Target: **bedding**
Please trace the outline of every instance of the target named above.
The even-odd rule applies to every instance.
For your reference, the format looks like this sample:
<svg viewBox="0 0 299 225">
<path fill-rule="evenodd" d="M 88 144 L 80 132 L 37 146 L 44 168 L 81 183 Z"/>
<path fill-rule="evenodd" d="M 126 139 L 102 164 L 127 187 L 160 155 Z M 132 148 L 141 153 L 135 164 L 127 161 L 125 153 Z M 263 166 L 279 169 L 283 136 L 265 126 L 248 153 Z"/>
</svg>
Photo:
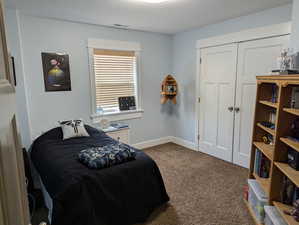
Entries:
<svg viewBox="0 0 299 225">
<path fill-rule="evenodd" d="M 118 142 L 110 138 L 103 132 L 89 126 L 84 125 L 90 137 L 81 137 L 63 140 L 63 135 L 60 127 L 52 129 L 35 140 L 32 146 L 31 156 L 32 161 L 40 175 L 42 182 L 50 196 L 52 200 L 52 225 L 126 225 L 144 222 L 155 208 L 169 201 L 162 177 L 156 163 L 148 156 L 144 152 L 134 149 L 136 154 L 135 159 L 124 163 L 107 168 L 99 169 L 90 169 L 78 161 L 78 153 L 86 148 L 102 147 L 106 145 L 117 144 Z"/>
<path fill-rule="evenodd" d="M 135 154 L 136 156 L 135 150 L 129 146 L 121 143 L 118 143 L 114 144 L 106 145 L 102 147 L 94 147 L 83 150 L 79 152 L 78 157 L 79 161 L 81 162 L 89 168 L 92 169 L 98 169 L 110 167 L 119 164 L 135 159 Z"/>
</svg>

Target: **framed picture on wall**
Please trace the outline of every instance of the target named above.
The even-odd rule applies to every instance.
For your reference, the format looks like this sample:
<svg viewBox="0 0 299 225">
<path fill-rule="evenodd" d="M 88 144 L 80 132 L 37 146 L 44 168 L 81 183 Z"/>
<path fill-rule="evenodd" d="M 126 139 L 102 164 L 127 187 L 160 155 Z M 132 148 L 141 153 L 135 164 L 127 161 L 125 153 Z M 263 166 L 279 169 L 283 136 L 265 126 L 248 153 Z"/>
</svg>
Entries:
<svg viewBox="0 0 299 225">
<path fill-rule="evenodd" d="M 44 77 L 45 91 L 49 92 L 50 91 L 71 91 L 70 69 L 69 66 L 69 57 L 67 54 L 55 53 L 42 53 L 42 60 Z"/>
</svg>

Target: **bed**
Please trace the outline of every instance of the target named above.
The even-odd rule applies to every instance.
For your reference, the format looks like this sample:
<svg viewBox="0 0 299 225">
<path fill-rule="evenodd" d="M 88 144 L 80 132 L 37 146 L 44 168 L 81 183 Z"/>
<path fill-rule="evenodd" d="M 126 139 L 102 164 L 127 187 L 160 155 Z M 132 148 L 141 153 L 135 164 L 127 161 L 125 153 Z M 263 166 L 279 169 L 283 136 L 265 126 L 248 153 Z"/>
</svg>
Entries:
<svg viewBox="0 0 299 225">
<path fill-rule="evenodd" d="M 62 131 L 60 127 L 52 129 L 35 140 L 32 146 L 31 153 L 31 159 L 36 169 L 40 176 L 44 195 L 49 211 L 49 218 L 52 225 L 126 225 L 144 222 L 153 211 L 156 208 L 168 202 L 169 200 L 160 171 L 155 162 L 147 155 L 143 152 L 136 149 L 136 158 L 128 162 L 103 169 L 96 170 L 90 169 L 78 161 L 78 153 L 82 150 L 91 147 L 96 147 L 114 143 L 117 141 L 109 137 L 104 132 L 89 126 L 84 126 L 91 137 L 84 137 L 62 140 Z"/>
</svg>

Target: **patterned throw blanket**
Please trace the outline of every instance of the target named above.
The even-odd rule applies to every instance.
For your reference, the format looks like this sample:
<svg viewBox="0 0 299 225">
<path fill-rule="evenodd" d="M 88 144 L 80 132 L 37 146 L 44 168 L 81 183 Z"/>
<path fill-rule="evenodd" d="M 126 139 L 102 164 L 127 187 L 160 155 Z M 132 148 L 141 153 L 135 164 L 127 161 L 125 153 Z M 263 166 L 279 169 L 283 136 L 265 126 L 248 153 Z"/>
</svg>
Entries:
<svg viewBox="0 0 299 225">
<path fill-rule="evenodd" d="M 101 147 L 94 147 L 82 150 L 83 151 L 79 152 L 78 157 L 79 161 L 91 169 L 98 169 L 110 167 L 114 165 L 120 164 L 132 160 L 130 159 L 134 159 L 136 154 L 134 150 L 129 146 L 124 144 L 118 143 L 120 144 L 112 144 Z"/>
</svg>

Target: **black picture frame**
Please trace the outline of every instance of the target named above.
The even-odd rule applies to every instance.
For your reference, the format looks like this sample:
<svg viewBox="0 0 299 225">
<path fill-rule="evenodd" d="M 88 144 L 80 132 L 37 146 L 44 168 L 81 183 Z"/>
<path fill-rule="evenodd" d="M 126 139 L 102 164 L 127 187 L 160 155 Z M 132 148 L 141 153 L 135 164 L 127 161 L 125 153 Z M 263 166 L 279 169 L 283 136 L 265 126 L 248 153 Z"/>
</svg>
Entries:
<svg viewBox="0 0 299 225">
<path fill-rule="evenodd" d="M 69 64 L 69 55 L 67 54 L 42 52 L 41 54 L 42 60 L 43 70 L 44 80 L 45 90 L 46 92 L 59 91 L 71 91 L 70 67 Z"/>
<path fill-rule="evenodd" d="M 136 110 L 136 105 L 135 96 L 127 96 L 125 97 L 120 97 L 118 98 L 119 106 L 119 110 L 121 111 Z"/>
</svg>

